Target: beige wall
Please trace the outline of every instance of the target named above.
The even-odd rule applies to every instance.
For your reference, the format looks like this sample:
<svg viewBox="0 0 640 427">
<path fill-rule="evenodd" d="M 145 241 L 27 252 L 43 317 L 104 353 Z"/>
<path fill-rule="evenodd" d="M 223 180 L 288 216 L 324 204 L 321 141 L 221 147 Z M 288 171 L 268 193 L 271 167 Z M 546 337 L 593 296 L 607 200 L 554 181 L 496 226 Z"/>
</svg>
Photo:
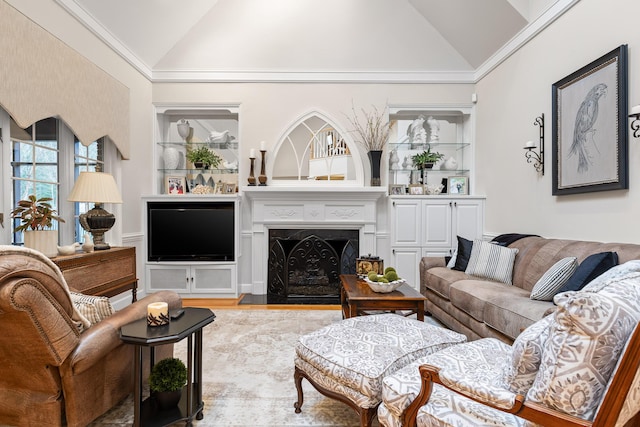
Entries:
<svg viewBox="0 0 640 427">
<path fill-rule="evenodd" d="M 634 139 L 625 121 L 629 137 L 629 190 L 623 190 L 563 196 L 552 196 L 551 88 L 552 84 L 622 44 L 628 44 L 629 106 L 640 104 L 640 91 L 638 75 L 640 68 L 640 34 L 636 21 L 640 13 L 640 2 L 633 0 L 582 0 L 544 31 L 479 82 L 476 89 L 478 96 L 476 124 L 476 139 L 477 193 L 487 195 L 486 233 L 527 232 L 545 236 L 636 243 L 640 240 L 640 227 L 636 226 L 640 209 L 640 188 L 637 171 L 640 160 L 640 139 Z M 538 128 L 532 123 L 542 112 L 546 116 L 545 176 L 541 176 L 525 161 L 523 146 L 527 140 L 538 140 Z"/>
</svg>

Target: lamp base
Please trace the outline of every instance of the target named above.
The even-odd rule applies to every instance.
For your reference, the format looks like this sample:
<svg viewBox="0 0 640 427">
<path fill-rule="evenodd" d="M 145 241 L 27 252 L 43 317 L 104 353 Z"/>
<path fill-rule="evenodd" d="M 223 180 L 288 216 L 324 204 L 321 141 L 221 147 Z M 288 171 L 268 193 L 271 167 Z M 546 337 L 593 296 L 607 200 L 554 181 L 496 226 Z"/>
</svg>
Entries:
<svg viewBox="0 0 640 427">
<path fill-rule="evenodd" d="M 79 216 L 79 220 L 81 225 L 84 229 L 92 234 L 95 251 L 111 249 L 110 247 L 104 240 L 104 233 L 110 230 L 115 222 L 115 216 L 103 209 L 101 204 L 96 203 L 94 208 Z"/>
</svg>

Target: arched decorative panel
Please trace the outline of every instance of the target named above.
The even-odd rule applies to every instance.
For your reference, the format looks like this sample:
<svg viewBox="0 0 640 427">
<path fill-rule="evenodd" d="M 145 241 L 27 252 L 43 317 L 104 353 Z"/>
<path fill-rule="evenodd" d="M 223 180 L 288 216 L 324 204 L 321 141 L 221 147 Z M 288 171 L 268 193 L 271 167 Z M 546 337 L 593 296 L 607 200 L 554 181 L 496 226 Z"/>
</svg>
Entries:
<svg viewBox="0 0 640 427">
<path fill-rule="evenodd" d="M 362 186 L 364 181 L 363 163 L 360 154 L 349 135 L 324 114 L 314 111 L 303 116 L 290 126 L 280 139 L 276 147 L 273 161 L 271 165 L 271 184 L 276 185 L 333 185 Z"/>
</svg>

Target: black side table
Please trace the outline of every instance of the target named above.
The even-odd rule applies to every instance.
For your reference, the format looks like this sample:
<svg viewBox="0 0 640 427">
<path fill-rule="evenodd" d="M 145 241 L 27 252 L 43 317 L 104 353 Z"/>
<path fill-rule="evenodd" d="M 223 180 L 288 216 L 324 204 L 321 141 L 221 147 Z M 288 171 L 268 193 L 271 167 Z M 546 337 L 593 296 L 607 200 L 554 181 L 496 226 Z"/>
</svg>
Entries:
<svg viewBox="0 0 640 427">
<path fill-rule="evenodd" d="M 186 307 L 183 315 L 176 320 L 172 319 L 168 325 L 157 327 L 149 327 L 144 318 L 121 327 L 120 332 L 120 337 L 123 342 L 134 345 L 135 349 L 134 427 L 147 426 L 160 427 L 169 425 L 178 421 L 186 420 L 186 426 L 191 426 L 194 416 L 199 420 L 203 418 L 202 381 L 202 328 L 214 321 L 215 315 L 210 309 Z M 150 366 L 155 365 L 155 346 L 180 342 L 183 338 L 188 338 L 187 347 L 188 367 L 188 382 L 184 389 L 179 405 L 173 409 L 160 409 L 152 396 L 142 401 L 142 346 L 150 347 Z M 186 388 L 186 397 L 184 392 Z"/>
</svg>

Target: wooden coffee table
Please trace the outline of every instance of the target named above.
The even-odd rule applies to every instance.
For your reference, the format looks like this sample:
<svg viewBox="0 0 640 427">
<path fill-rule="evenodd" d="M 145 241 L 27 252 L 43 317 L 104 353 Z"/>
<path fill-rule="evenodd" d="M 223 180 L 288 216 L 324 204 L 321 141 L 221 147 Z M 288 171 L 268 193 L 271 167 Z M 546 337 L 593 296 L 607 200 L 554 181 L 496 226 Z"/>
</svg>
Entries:
<svg viewBox="0 0 640 427">
<path fill-rule="evenodd" d="M 374 292 L 364 280 L 360 279 L 355 275 L 341 275 L 341 301 L 343 318 L 350 318 L 355 316 L 368 314 L 367 311 L 410 311 L 405 315 L 417 314 L 417 320 L 424 321 L 424 305 L 427 298 L 421 294 L 409 285 L 406 282 L 394 291 L 389 293 L 382 293 Z"/>
</svg>

